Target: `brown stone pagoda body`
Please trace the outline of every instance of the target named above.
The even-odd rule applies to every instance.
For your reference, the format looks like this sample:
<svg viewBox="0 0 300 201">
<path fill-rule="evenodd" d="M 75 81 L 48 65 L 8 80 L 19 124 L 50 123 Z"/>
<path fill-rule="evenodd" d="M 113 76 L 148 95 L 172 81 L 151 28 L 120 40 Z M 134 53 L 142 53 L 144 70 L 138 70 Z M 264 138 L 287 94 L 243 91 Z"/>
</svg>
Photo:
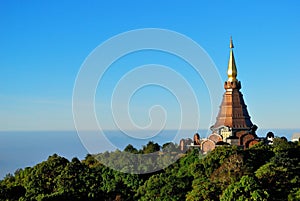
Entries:
<svg viewBox="0 0 300 201">
<path fill-rule="evenodd" d="M 228 77 L 227 81 L 225 81 L 224 86 L 225 91 L 218 115 L 216 119 L 216 123 L 211 127 L 212 132 L 207 139 L 201 139 L 200 148 L 204 154 L 215 149 L 216 146 L 229 145 L 235 145 L 241 147 L 247 148 L 252 146 L 258 143 L 261 139 L 257 137 L 256 132 L 257 128 L 258 127 L 251 122 L 251 118 L 248 112 L 242 93 L 240 92 L 241 86 L 241 82 L 237 80 L 237 70 L 234 56 L 233 51 L 233 43 L 230 37 L 230 54 L 227 73 Z"/>
<path fill-rule="evenodd" d="M 214 128 L 217 128 L 221 126 L 227 126 L 234 130 L 249 130 L 253 125 L 250 119 L 249 113 L 248 113 L 246 104 L 245 104 L 242 93 L 240 92 L 241 86 L 241 82 L 237 80 L 237 70 L 234 57 L 232 39 L 230 41 L 230 54 L 227 73 L 228 77 L 228 81 L 225 81 L 224 88 L 226 90 L 223 96 L 223 100 L 220 109 Z"/>
<path fill-rule="evenodd" d="M 211 127 L 213 133 L 208 138 L 218 144 L 226 143 L 230 144 L 247 147 L 255 143 L 257 137 L 255 133 L 257 126 L 253 125 L 241 92 L 240 93 L 241 86 L 241 82 L 237 80 L 237 70 L 234 57 L 233 50 L 233 46 L 232 39 L 230 39 L 230 54 L 227 73 L 228 77 L 227 81 L 225 81 L 224 86 L 225 91 L 218 115 L 216 119 L 216 123 Z"/>
</svg>

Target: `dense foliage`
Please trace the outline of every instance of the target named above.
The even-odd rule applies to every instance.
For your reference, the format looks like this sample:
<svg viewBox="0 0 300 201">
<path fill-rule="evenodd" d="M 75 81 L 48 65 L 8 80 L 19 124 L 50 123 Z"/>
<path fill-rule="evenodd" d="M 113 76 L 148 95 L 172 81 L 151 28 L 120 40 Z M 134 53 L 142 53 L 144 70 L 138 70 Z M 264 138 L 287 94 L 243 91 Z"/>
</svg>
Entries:
<svg viewBox="0 0 300 201">
<path fill-rule="evenodd" d="M 181 158 L 168 167 L 157 172 L 145 174 L 127 174 L 109 168 L 95 159 L 105 156 L 117 162 L 119 166 L 126 165 L 131 165 L 126 158 L 120 158 L 125 156 L 117 153 L 128 152 L 138 154 L 155 152 L 166 157 L 175 157 L 165 153 L 163 148 L 176 149 L 176 145 L 160 147 L 157 143 L 150 142 L 139 151 L 131 145 L 127 146 L 124 151 L 107 152 L 95 156 L 87 155 L 85 159 L 81 161 L 75 158 L 70 161 L 55 154 L 51 156 L 45 161 L 33 167 L 18 170 L 12 175 L 7 175 L 0 183 L 0 200 L 128 200 L 223 200 L 300 200 L 300 147 L 299 143 L 288 142 L 284 139 L 276 138 L 273 145 L 258 144 L 247 150 L 241 150 L 234 146 L 221 146 L 204 156 L 200 155 L 197 149 L 190 150 L 185 154 L 180 154 Z M 143 161 L 148 164 L 152 161 Z"/>
</svg>

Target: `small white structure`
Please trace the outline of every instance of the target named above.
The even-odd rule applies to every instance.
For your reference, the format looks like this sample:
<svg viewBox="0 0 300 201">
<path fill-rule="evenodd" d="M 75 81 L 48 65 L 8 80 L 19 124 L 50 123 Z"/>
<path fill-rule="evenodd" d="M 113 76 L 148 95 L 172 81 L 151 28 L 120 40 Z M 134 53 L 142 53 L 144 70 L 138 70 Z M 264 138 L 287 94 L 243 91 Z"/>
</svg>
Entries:
<svg viewBox="0 0 300 201">
<path fill-rule="evenodd" d="M 268 132 L 266 136 L 266 140 L 268 145 L 272 145 L 273 144 L 273 140 L 275 136 L 274 136 L 273 132 Z"/>
<path fill-rule="evenodd" d="M 292 136 L 292 137 L 291 141 L 294 142 L 299 141 L 300 135 L 300 133 L 294 133 Z"/>
</svg>

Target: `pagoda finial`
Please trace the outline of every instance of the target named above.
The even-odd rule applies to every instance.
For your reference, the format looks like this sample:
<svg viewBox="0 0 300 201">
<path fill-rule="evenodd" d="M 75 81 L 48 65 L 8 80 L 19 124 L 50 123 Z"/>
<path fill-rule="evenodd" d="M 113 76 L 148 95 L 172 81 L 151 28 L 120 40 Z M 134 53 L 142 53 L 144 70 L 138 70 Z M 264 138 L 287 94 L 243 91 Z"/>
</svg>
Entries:
<svg viewBox="0 0 300 201">
<path fill-rule="evenodd" d="M 230 55 L 228 65 L 227 76 L 228 74 L 228 81 L 233 82 L 231 81 L 236 81 L 237 79 L 236 80 L 237 74 L 237 70 L 234 57 L 233 51 L 234 45 L 233 47 L 232 37 L 230 37 Z"/>
<path fill-rule="evenodd" d="M 232 38 L 232 36 L 230 36 L 230 49 L 234 48 Z"/>
</svg>

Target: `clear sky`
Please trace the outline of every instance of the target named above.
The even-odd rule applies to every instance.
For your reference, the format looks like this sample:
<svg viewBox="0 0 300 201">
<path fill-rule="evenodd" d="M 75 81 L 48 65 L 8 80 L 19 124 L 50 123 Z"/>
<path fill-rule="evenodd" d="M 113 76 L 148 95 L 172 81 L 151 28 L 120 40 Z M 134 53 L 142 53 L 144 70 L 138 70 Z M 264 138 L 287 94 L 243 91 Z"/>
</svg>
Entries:
<svg viewBox="0 0 300 201">
<path fill-rule="evenodd" d="M 151 1 L 147 0 L 129 1 L 1 1 L 0 8 L 0 130 L 74 130 L 72 111 L 72 96 L 74 83 L 81 65 L 90 52 L 103 42 L 117 34 L 135 29 L 148 28 L 159 28 L 172 30 L 184 34 L 195 41 L 204 48 L 217 66 L 223 81 L 226 81 L 226 71 L 229 53 L 229 36 L 233 36 L 235 47 L 234 51 L 238 70 L 238 78 L 242 83 L 242 91 L 253 122 L 261 128 L 300 128 L 300 86 L 299 82 L 300 70 L 300 1 L 202 1 Z M 175 117 L 178 112 L 178 105 L 170 93 L 161 88 L 151 87 L 134 94 L 140 97 L 132 100 L 132 118 L 142 125 L 147 124 L 148 117 L 144 111 L 149 109 L 154 104 L 167 103 L 167 109 L 174 112 L 169 117 L 171 124 L 166 128 L 173 128 L 177 121 Z M 136 65 L 148 64 L 157 58 L 156 63 L 167 64 L 178 70 L 178 65 L 184 65 L 174 58 L 149 52 L 123 60 L 119 66 Z M 210 118 L 205 118 L 209 112 L 206 108 L 207 98 L 205 88 L 199 89 L 196 81 L 190 81 L 201 102 L 201 121 L 208 122 Z M 106 114 L 109 104 L 100 91 L 97 96 L 97 114 Z M 127 73 L 123 70 L 119 71 L 117 65 L 107 81 L 119 79 L 120 73 Z M 192 71 L 187 71 L 184 76 L 188 80 L 194 76 Z M 110 122 L 104 122 L 104 128 L 113 129 Z M 149 101 L 154 93 L 156 102 Z M 200 127 L 207 128 L 205 124 L 201 124 Z M 150 56 L 152 61 L 146 61 Z M 220 101 L 223 94 L 219 94 Z"/>
</svg>

